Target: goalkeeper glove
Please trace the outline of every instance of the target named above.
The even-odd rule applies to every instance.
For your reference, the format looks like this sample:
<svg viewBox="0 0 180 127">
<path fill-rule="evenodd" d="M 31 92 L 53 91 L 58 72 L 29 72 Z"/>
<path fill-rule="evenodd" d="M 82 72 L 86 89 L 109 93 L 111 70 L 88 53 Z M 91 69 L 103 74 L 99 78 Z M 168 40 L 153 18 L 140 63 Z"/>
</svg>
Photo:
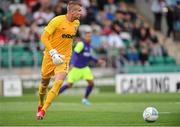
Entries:
<svg viewBox="0 0 180 127">
<path fill-rule="evenodd" d="M 64 55 L 58 54 L 57 50 L 55 49 L 53 49 L 49 51 L 49 53 L 52 59 L 54 64 L 57 65 L 61 64 L 65 61 L 62 60 L 66 57 Z"/>
</svg>

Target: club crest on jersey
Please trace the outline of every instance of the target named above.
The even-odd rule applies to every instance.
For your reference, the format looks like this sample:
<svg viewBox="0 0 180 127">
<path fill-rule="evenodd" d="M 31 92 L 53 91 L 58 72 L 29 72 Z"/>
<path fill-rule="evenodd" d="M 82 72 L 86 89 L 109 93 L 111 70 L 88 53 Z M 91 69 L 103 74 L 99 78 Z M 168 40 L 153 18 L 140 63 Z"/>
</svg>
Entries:
<svg viewBox="0 0 180 127">
<path fill-rule="evenodd" d="M 74 27 L 75 31 L 76 33 L 78 28 L 78 27 Z"/>
</svg>

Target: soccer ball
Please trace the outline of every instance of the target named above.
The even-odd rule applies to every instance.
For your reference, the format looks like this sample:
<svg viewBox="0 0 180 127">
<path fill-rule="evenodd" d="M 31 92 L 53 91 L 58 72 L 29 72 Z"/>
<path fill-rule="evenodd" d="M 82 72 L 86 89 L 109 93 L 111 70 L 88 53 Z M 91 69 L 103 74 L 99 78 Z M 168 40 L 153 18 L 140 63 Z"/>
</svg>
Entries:
<svg viewBox="0 0 180 127">
<path fill-rule="evenodd" d="M 148 107 L 144 110 L 143 115 L 143 117 L 146 122 L 155 122 L 158 118 L 158 112 L 156 108 L 152 107 Z"/>
</svg>

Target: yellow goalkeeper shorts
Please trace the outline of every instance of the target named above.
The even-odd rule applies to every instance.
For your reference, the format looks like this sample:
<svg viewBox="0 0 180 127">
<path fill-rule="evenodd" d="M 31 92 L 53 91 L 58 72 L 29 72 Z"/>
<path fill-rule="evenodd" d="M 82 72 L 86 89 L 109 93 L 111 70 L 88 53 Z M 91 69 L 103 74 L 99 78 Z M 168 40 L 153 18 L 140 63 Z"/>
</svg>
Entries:
<svg viewBox="0 0 180 127">
<path fill-rule="evenodd" d="M 69 67 L 69 63 L 70 59 L 64 59 L 64 63 L 59 65 L 55 65 L 52 60 L 52 58 L 48 55 L 45 54 L 43 58 L 41 69 L 41 78 L 46 79 L 50 78 L 55 75 L 61 72 L 65 72 L 68 73 Z"/>
</svg>

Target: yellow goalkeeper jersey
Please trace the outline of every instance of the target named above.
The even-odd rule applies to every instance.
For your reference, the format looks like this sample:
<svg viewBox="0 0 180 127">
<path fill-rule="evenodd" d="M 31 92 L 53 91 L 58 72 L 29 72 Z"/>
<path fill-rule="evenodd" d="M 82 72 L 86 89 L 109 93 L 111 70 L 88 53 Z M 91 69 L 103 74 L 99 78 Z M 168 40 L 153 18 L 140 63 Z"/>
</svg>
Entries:
<svg viewBox="0 0 180 127">
<path fill-rule="evenodd" d="M 52 48 L 56 49 L 60 54 L 65 55 L 65 59 L 70 59 L 72 52 L 72 47 L 73 39 L 75 38 L 77 29 L 80 23 L 79 20 L 74 20 L 76 21 L 71 22 L 67 20 L 66 15 L 59 15 L 61 16 L 57 16 L 51 20 L 45 28 L 45 31 L 49 33 L 51 36 L 49 43 L 51 43 Z M 45 50 L 45 54 L 49 54 L 49 52 L 46 48 Z"/>
</svg>

